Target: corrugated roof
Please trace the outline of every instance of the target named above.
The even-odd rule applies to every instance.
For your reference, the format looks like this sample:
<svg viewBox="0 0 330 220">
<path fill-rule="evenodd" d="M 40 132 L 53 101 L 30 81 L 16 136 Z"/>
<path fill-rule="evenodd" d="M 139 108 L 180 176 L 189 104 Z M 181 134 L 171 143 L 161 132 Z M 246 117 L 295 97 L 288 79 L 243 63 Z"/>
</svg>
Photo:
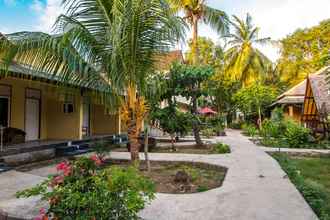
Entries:
<svg viewBox="0 0 330 220">
<path fill-rule="evenodd" d="M 8 70 L 8 74 L 15 77 L 26 78 L 31 78 L 37 80 L 51 82 L 57 84 L 62 84 L 70 86 L 78 87 L 95 90 L 101 92 L 110 91 L 109 88 L 109 84 L 104 80 L 100 78 L 99 80 L 95 80 L 92 84 L 85 82 L 81 76 L 77 75 L 73 77 L 68 80 L 63 81 L 59 76 L 40 71 L 34 70 L 30 67 L 15 63 L 14 63 L 9 66 Z"/>
</svg>

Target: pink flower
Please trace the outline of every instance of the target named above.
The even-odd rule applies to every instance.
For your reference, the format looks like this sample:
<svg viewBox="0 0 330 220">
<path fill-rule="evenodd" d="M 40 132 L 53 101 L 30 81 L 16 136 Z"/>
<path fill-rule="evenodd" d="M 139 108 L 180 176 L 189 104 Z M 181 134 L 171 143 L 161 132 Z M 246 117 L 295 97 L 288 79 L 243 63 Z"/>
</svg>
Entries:
<svg viewBox="0 0 330 220">
<path fill-rule="evenodd" d="M 94 161 L 97 166 L 98 166 L 102 165 L 103 161 L 96 155 L 93 155 L 89 158 Z"/>
<path fill-rule="evenodd" d="M 56 166 L 56 169 L 59 171 L 63 171 L 64 176 L 69 176 L 71 173 L 71 167 L 69 163 L 70 162 L 65 161 L 60 163 Z"/>
<path fill-rule="evenodd" d="M 49 185 L 52 187 L 56 186 L 64 182 L 64 176 L 60 175 L 54 177 L 53 178 Z"/>
<path fill-rule="evenodd" d="M 66 161 L 64 161 L 60 163 L 56 166 L 56 168 L 59 172 L 61 170 L 65 170 L 69 168 L 67 167 L 70 167 L 69 163 Z"/>
<path fill-rule="evenodd" d="M 46 210 L 43 208 L 42 207 L 39 211 L 39 215 L 34 219 L 37 220 L 48 220 L 48 218 L 46 214 Z"/>
</svg>

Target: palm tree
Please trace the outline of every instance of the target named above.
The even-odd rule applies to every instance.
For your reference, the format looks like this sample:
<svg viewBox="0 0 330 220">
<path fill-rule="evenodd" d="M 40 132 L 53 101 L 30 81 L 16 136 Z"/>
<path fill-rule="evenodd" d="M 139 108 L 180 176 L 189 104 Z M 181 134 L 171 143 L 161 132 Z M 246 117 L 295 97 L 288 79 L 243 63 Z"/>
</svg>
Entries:
<svg viewBox="0 0 330 220">
<path fill-rule="evenodd" d="M 228 17 L 225 12 L 220 10 L 209 7 L 205 2 L 205 0 L 168 0 L 171 4 L 174 12 L 183 11 L 185 15 L 184 18 L 189 24 L 192 31 L 192 54 L 194 55 L 193 64 L 199 64 L 198 57 L 198 26 L 201 21 L 209 25 L 219 33 L 225 33 L 228 29 Z"/>
<path fill-rule="evenodd" d="M 262 45 L 270 42 L 270 38 L 258 38 L 259 28 L 252 25 L 252 17 L 247 13 L 246 19 L 242 20 L 235 16 L 233 16 L 234 20 L 232 24 L 234 31 L 230 34 L 225 37 L 229 39 L 228 45 L 229 43 L 230 47 L 225 55 L 225 59 L 227 63 L 226 68 L 226 72 L 232 75 L 236 80 L 240 80 L 245 85 L 250 83 L 256 80 L 260 80 L 263 78 L 263 74 L 266 74 L 269 69 L 269 65 L 271 65 L 271 61 L 261 52 L 254 46 L 258 44 Z"/>
<path fill-rule="evenodd" d="M 78 74 L 82 80 L 77 80 L 81 84 L 94 84 L 100 79 L 107 81 L 109 85 L 106 89 L 106 94 L 110 94 L 121 102 L 121 115 L 126 121 L 131 149 L 131 158 L 133 162 L 139 159 L 139 147 L 137 138 L 140 132 L 143 119 L 147 110 L 143 96 L 145 89 L 145 77 L 153 72 L 155 54 L 166 51 L 182 37 L 184 32 L 182 19 L 173 15 L 167 2 L 163 0 L 111 0 L 107 1 L 89 0 L 64 0 L 63 5 L 66 10 L 65 14 L 58 17 L 55 27 L 57 35 L 53 36 L 41 33 L 17 33 L 7 37 L 12 39 L 10 44 L 0 40 L 0 49 L 8 51 L 6 58 L 7 65 L 12 61 L 28 64 L 35 69 L 49 73 L 65 82 L 67 80 L 76 80 Z"/>
</svg>

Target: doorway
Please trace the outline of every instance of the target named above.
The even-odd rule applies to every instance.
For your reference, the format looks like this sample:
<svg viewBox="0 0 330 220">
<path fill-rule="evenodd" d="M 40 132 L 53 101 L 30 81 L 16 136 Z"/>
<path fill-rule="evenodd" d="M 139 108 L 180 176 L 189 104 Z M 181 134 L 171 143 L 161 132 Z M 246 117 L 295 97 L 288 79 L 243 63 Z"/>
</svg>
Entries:
<svg viewBox="0 0 330 220">
<path fill-rule="evenodd" d="M 9 99 L 8 97 L 4 97 L 0 96 L 0 127 L 8 127 L 9 125 L 9 119 L 10 109 L 9 111 L 10 104 Z"/>
<path fill-rule="evenodd" d="M 26 140 L 29 141 L 38 140 L 40 137 L 40 101 L 41 95 L 39 90 L 32 89 L 28 89 L 26 90 L 25 119 L 25 124 Z"/>
</svg>

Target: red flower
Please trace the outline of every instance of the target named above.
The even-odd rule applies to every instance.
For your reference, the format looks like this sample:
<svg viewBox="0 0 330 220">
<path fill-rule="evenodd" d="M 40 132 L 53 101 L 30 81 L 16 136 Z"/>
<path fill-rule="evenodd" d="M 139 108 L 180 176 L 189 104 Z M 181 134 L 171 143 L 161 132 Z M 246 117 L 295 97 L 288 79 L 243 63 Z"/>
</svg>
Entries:
<svg viewBox="0 0 330 220">
<path fill-rule="evenodd" d="M 65 161 L 60 163 L 56 166 L 56 169 L 59 171 L 63 171 L 64 176 L 69 176 L 71 173 L 71 167 L 69 163 L 70 162 Z"/>
<path fill-rule="evenodd" d="M 96 155 L 93 155 L 89 158 L 94 161 L 97 166 L 98 166 L 102 165 L 103 161 Z"/>
</svg>

